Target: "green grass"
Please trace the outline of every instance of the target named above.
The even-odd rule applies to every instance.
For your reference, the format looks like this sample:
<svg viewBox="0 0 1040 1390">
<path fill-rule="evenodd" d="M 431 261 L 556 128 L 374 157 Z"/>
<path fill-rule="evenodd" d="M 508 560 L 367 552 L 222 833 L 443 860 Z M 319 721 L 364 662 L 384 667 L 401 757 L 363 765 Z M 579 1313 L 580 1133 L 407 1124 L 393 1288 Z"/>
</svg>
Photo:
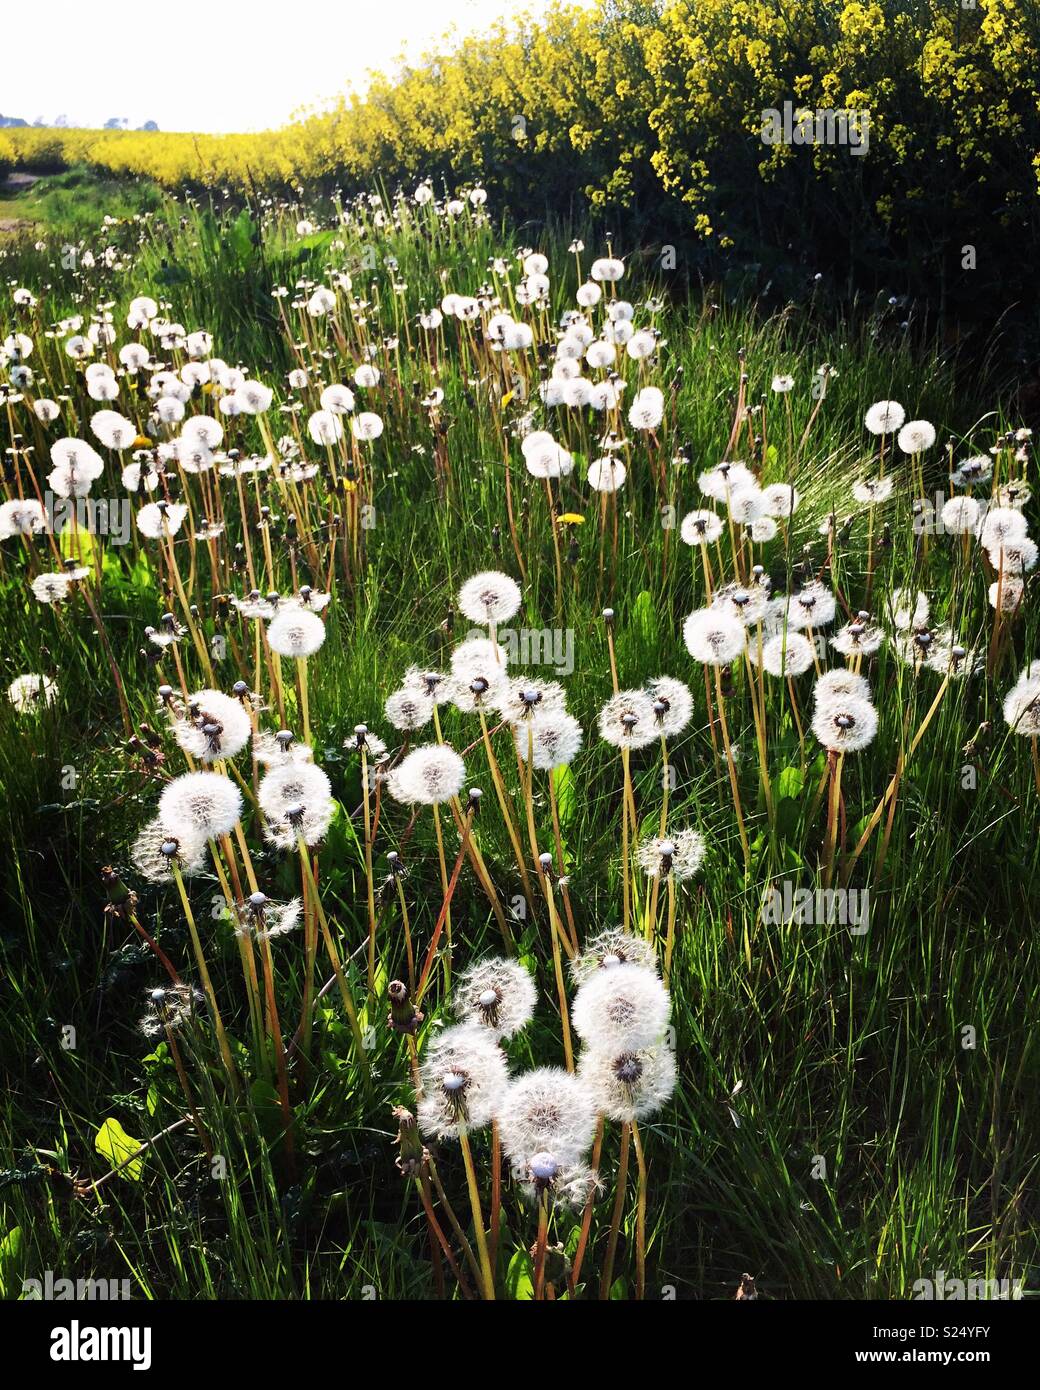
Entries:
<svg viewBox="0 0 1040 1390">
<path fill-rule="evenodd" d="M 1017 424 L 980 363 L 958 363 L 881 308 L 835 324 L 802 309 L 767 318 L 713 290 L 688 294 L 630 246 L 630 299 L 663 294 L 661 365 L 648 377 L 676 395 L 661 433 L 664 496 L 654 488 L 646 440 L 633 439 L 615 558 L 600 581 L 600 521 L 580 468 L 560 487 L 557 509 L 586 517 L 566 531 L 560 588 L 544 489 L 525 475 L 516 442 L 503 442 L 493 368 L 466 362 L 454 340 L 441 357 L 443 435 L 433 433 L 421 400 L 434 382 L 426 355 L 406 348 L 402 321 L 449 289 L 471 293 L 486 277 L 489 257 L 534 244 L 550 255 L 554 323 L 576 288 L 567 228 L 433 227 L 421 216 L 386 234 L 370 225 L 297 237 L 293 210 L 220 221 L 191 207 L 121 224 L 91 242 L 123 246 L 131 266 L 66 269 L 22 246 L 0 263 L 5 278 L 43 291 L 40 322 L 111 299 L 120 332 L 131 295 L 152 291 L 186 327 L 211 329 L 217 354 L 280 387 L 292 359 L 270 289 L 342 267 L 373 306 L 371 336 L 400 335 L 401 350 L 384 352 L 386 433 L 374 448 L 374 515 L 363 573 L 349 586 L 339 565 L 327 643 L 309 665 L 315 746 L 342 809 L 320 857 L 321 893 L 363 1000 L 366 903 L 359 764 L 343 745 L 361 720 L 395 746 L 381 706 L 410 664 L 441 666 L 469 622 L 450 616 L 460 582 L 483 567 L 515 572 L 501 460 L 508 449 L 517 535 L 525 566 L 523 626 L 573 629 L 576 669 L 565 680 L 569 707 L 586 729 L 562 817 L 572 900 L 581 938 L 621 920 L 620 761 L 597 736 L 595 714 L 612 690 L 602 606 L 612 604 L 622 687 L 668 672 L 691 684 L 696 717 L 671 752 L 677 774 L 669 825 L 698 827 L 709 845 L 703 872 L 682 888 L 671 982 L 680 1079 L 673 1101 L 644 1128 L 649 1170 L 648 1297 L 728 1298 L 746 1269 L 772 1298 L 905 1298 L 922 1277 L 1012 1277 L 1036 1288 L 1037 1055 L 1031 1037 L 1040 979 L 1028 905 L 1037 888 L 1036 793 L 1027 742 L 1008 735 L 999 699 L 1037 648 L 1033 605 L 1006 628 L 995 673 L 952 684 L 903 778 L 883 866 L 877 833 L 851 881 L 871 894 L 869 931 L 763 923 L 760 903 L 770 881 L 817 885 L 825 814 L 812 806 L 825 759 L 809 735 L 805 770 L 782 685 L 766 685 L 770 767 L 779 807 L 771 829 L 759 789 L 746 674 L 736 668 L 728 704 L 753 852 L 746 873 L 726 774 L 713 757 L 701 674 L 681 643 L 682 618 L 705 599 L 698 559 L 660 519 L 701 505 L 696 473 L 723 458 L 741 365 L 757 402 L 776 371 L 795 374 L 792 437 L 773 397 L 765 480 L 792 478 L 804 495 L 789 545 L 764 546 L 763 560 L 780 584 L 807 554 L 815 570 L 826 560 L 818 524 L 832 511 L 856 518 L 831 571 L 854 611 L 866 598 L 866 521 L 848 486 L 872 465 L 862 415 L 871 401 L 893 397 L 938 426 L 927 489 L 945 488 L 944 440 L 962 458 Z M 373 1030 L 366 1087 L 334 989 L 317 1008 L 313 1067 L 293 1067 L 298 1162 L 289 1168 L 271 1085 L 260 1080 L 230 1104 L 208 1030 L 182 1037 L 192 1087 L 228 1176 L 216 1179 L 189 1124 L 148 1149 L 139 1181 L 117 1175 L 88 1200 L 73 1196 L 67 1174 L 105 1175 L 93 1137 L 109 1116 L 144 1141 L 185 1115 L 168 1047 L 145 1042 L 134 1028 L 160 972 L 129 926 L 105 913 L 100 867 L 111 863 L 140 894 L 140 920 L 190 977 L 190 943 L 176 895 L 138 880 L 128 853 L 160 790 L 126 749 L 108 664 L 82 599 L 55 613 L 27 594 L 27 555 L 5 542 L 0 608 L 3 683 L 24 671 L 48 671 L 60 684 L 56 705 L 30 718 L 0 708 L 0 835 L 13 847 L 2 876 L 2 1233 L 19 1230 L 0 1266 L 8 1297 L 47 1268 L 70 1277 L 129 1277 L 140 1297 L 245 1297 L 434 1297 L 423 1208 L 394 1166 L 392 1103 L 412 1104 L 405 1041 L 386 1028 L 385 983 L 405 970 L 397 899 L 379 899 L 379 991 L 361 1021 Z M 874 610 L 895 585 L 925 588 L 939 620 L 984 654 L 993 622 L 978 546 L 963 570 L 949 537 L 914 546 L 905 463 L 895 499 L 880 512 Z M 156 707 L 155 686 L 175 672 L 145 659 L 143 629 L 165 610 L 153 546 L 108 547 L 99 602 L 137 728 L 160 729 L 169 773 L 184 765 Z M 876 742 L 846 763 L 847 846 L 854 842 L 939 689 L 939 676 L 912 673 L 887 646 L 865 667 L 881 718 Z M 387 851 L 400 845 L 416 949 L 424 953 L 442 901 L 431 822 L 385 800 L 374 851 L 380 881 Z M 190 885 L 221 1004 L 248 1083 L 255 1076 L 238 957 L 214 877 Z M 545 911 L 517 930 L 541 989 L 537 1021 L 508 1049 L 515 1067 L 563 1061 Z M 455 968 L 502 948 L 493 917 L 468 864 L 452 904 Z M 479 745 L 467 757 L 469 780 L 486 790 L 476 834 L 503 902 L 520 888 Z M 526 1292 L 535 1217 L 508 1188 L 498 1270 L 501 1295 Z M 610 1211 L 619 1136 L 609 1126 L 583 1296 L 595 1298 Z M 36 378 L 90 415 L 80 377 L 56 344 L 37 335 Z M 297 936 L 274 943 L 280 1014 L 291 1033 L 301 1012 L 301 950 Z M 660 809 L 660 756 L 654 749 L 632 757 L 641 829 L 651 831 Z M 248 828 L 261 885 L 276 898 L 297 892 L 298 871 Z M 458 1148 L 442 1144 L 437 1163 L 463 1226 L 470 1225 Z M 811 373 L 824 360 L 838 369 L 804 450 L 791 449 L 812 413 Z M 634 1196 L 624 1210 L 615 1297 L 633 1292 Z M 2 428 L 24 431 L 43 479 L 49 436 L 16 403 Z M 208 633 L 216 631 L 208 556 L 198 548 L 194 592 Z M 319 324 L 306 327 L 332 353 L 327 380 L 347 380 L 356 363 Z M 480 738 L 472 717 L 444 711 L 444 738 L 460 749 Z M 595 428 L 552 421 L 573 450 L 595 458 Z M 440 972 L 423 1003 L 428 1026 L 451 1018 Z M 275 530 L 273 585 L 291 590 L 289 548 Z M 552 1237 L 573 1251 L 576 1220 L 558 1212 Z M 552 838 L 544 786 L 535 807 L 541 844 Z M 147 406 L 128 386 L 118 408 L 143 421 Z M 512 792 L 520 792 L 506 737 L 498 749 Z M 241 534 L 234 489 L 224 495 L 233 539 Z M 189 643 L 181 644 L 192 686 L 204 683 Z M 811 713 L 811 676 L 797 681 L 803 720 Z M 216 671 L 225 690 L 241 674 L 230 656 Z M 485 1134 L 473 1138 L 479 1172 L 488 1173 Z M 511 430 L 522 412 L 516 398 L 504 410 Z M 113 465 L 102 494 L 120 495 Z M 459 839 L 448 822 L 449 868 Z M 266 476 L 267 501 L 285 512 Z"/>
<path fill-rule="evenodd" d="M 157 186 L 146 180 L 131 182 L 100 178 L 86 166 L 74 166 L 60 173 L 42 175 L 25 188 L 0 197 L 0 222 L 10 221 L 18 224 L 2 234 L 6 240 L 29 235 L 36 237 L 49 233 L 62 236 L 69 241 L 94 236 L 104 216 L 122 219 L 157 210 L 162 204 L 162 195 Z M 0 192 L 7 185 L 0 181 Z"/>
</svg>

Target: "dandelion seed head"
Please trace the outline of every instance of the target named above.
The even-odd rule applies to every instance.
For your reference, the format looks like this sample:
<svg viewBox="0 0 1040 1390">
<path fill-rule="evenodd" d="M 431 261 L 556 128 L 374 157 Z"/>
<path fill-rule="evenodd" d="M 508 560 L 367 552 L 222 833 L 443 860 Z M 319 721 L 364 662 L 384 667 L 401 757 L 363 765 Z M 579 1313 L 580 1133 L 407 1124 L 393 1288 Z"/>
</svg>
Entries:
<svg viewBox="0 0 1040 1390">
<path fill-rule="evenodd" d="M 1035 738 L 1040 737 L 1040 674 L 1031 674 L 1027 671 L 1005 697 L 1003 703 L 1003 715 L 1012 732 L 1021 736 Z"/>
<path fill-rule="evenodd" d="M 539 680 L 527 676 L 504 680 L 496 685 L 492 693 L 492 703 L 503 720 L 513 724 L 523 724 L 534 716 L 566 712 L 566 692 L 559 682 Z"/>
<path fill-rule="evenodd" d="M 600 970 L 620 964 L 630 963 L 656 972 L 657 964 L 653 945 L 644 938 L 627 933 L 621 926 L 604 930 L 587 942 L 582 953 L 570 962 L 570 971 L 575 983 L 580 985 L 583 981 Z"/>
<path fill-rule="evenodd" d="M 722 667 L 732 662 L 744 651 L 747 641 L 747 634 L 744 623 L 721 609 L 709 608 L 694 611 L 686 618 L 683 629 L 683 638 L 690 655 L 703 664 Z"/>
<path fill-rule="evenodd" d="M 393 798 L 406 805 L 438 805 L 459 794 L 465 782 L 465 765 L 458 753 L 446 744 L 430 744 L 416 749 L 407 755 L 387 779 L 387 788 Z"/>
<path fill-rule="evenodd" d="M 710 611 L 722 612 L 736 619 L 747 628 L 764 620 L 769 600 L 768 590 L 760 584 L 745 585 L 738 583 L 731 583 L 716 590 L 709 605 Z"/>
<path fill-rule="evenodd" d="M 533 1018 L 537 997 L 535 983 L 529 971 L 517 960 L 496 957 L 482 960 L 471 966 L 457 978 L 453 1010 L 463 1022 L 486 1028 L 496 1040 L 513 1037 Z"/>
<path fill-rule="evenodd" d="M 622 749 L 637 749 L 648 745 L 660 736 L 653 698 L 644 690 L 625 690 L 611 697 L 601 709 L 598 718 L 598 726 L 601 737 L 612 746 Z"/>
<path fill-rule="evenodd" d="M 829 752 L 848 753 L 861 751 L 871 743 L 877 732 L 878 716 L 872 703 L 861 696 L 852 695 L 842 696 L 828 692 L 821 696 L 817 694 L 812 722 L 812 730 L 816 738 Z"/>
<path fill-rule="evenodd" d="M 667 738 L 675 737 L 686 728 L 693 716 L 693 696 L 688 686 L 680 680 L 667 676 L 661 676 L 647 682 L 647 691 L 653 703 L 657 732 Z"/>
<path fill-rule="evenodd" d="M 691 828 L 670 832 L 665 837 L 655 837 L 645 840 L 640 844 L 637 855 L 640 866 L 649 877 L 663 879 L 671 876 L 680 881 L 693 877 L 702 865 L 706 847 L 702 836 Z"/>
<path fill-rule="evenodd" d="M 572 1005 L 572 1023 L 574 1030 L 590 1050 L 610 1052 L 640 1051 L 659 1043 L 668 1025 L 671 1005 L 668 992 L 654 970 L 640 965 L 626 962 L 589 974 L 580 985 Z"/>
<path fill-rule="evenodd" d="M 44 674 L 28 673 L 15 678 L 8 687 L 8 699 L 18 714 L 34 712 L 42 706 L 53 704 L 57 697 L 58 689 L 56 682 Z"/>
<path fill-rule="evenodd" d="M 508 621 L 519 609 L 522 597 L 519 585 L 508 575 L 495 571 L 485 571 L 473 576 L 463 584 L 458 597 L 459 609 L 470 621 L 484 623 L 496 623 Z"/>
<path fill-rule="evenodd" d="M 571 763 L 581 747 L 583 732 L 579 721 L 564 710 L 558 709 L 535 714 L 513 726 L 514 741 L 520 758 L 526 762 L 530 751 L 532 765 L 536 770 L 547 771 Z"/>
<path fill-rule="evenodd" d="M 194 771 L 179 775 L 165 786 L 159 800 L 159 819 L 164 828 L 180 840 L 219 839 L 230 833 L 241 816 L 242 800 L 239 787 L 227 777 L 210 771 Z"/>
<path fill-rule="evenodd" d="M 1017 611 L 1024 597 L 1024 581 L 1016 575 L 1012 574 L 1004 576 L 990 585 L 988 591 L 988 599 L 990 606 L 996 610 L 998 606 L 1001 613 L 1012 614 Z"/>
<path fill-rule="evenodd" d="M 817 629 L 827 626 L 834 621 L 837 609 L 837 603 L 833 593 L 823 584 L 813 580 L 791 596 L 788 604 L 787 619 L 789 626 L 797 631 L 809 628 Z"/>
<path fill-rule="evenodd" d="M 506 1060 L 491 1031 L 484 1027 L 472 1024 L 462 1024 L 446 1029 L 430 1041 L 420 1071 L 423 1096 L 417 1104 L 416 1119 L 422 1132 L 439 1139 L 458 1139 L 460 1126 L 470 1130 L 481 1129 L 494 1119 L 508 1084 Z"/>
<path fill-rule="evenodd" d="M 873 404 L 866 413 L 864 425 L 868 431 L 876 435 L 893 434 L 901 428 L 905 420 L 905 411 L 901 404 L 895 401 L 883 400 Z"/>
<path fill-rule="evenodd" d="M 941 522 L 945 531 L 955 534 L 965 534 L 975 532 L 980 520 L 980 505 L 973 497 L 963 496 L 950 499 L 944 503 L 941 512 Z"/>
<path fill-rule="evenodd" d="M 272 650 L 283 656 L 295 658 L 307 658 L 319 650 L 326 638 L 326 627 L 319 614 L 292 605 L 279 608 L 267 627 L 267 640 Z"/>
<path fill-rule="evenodd" d="M 718 540 L 724 529 L 724 522 L 715 512 L 704 510 L 693 510 L 684 517 L 680 527 L 680 537 L 686 545 L 708 545 Z"/>
<path fill-rule="evenodd" d="M 934 426 L 926 420 L 915 420 L 907 423 L 900 428 L 897 435 L 897 442 L 901 451 L 908 455 L 914 455 L 922 453 L 931 448 L 935 443 L 936 433 Z"/>
<path fill-rule="evenodd" d="M 978 531 L 980 543 L 986 548 L 1018 542 L 1026 538 L 1028 529 L 1026 520 L 1021 512 L 1013 508 L 992 507 L 986 512 Z"/>
<path fill-rule="evenodd" d="M 761 664 L 764 671 L 775 678 L 801 675 L 814 665 L 814 648 L 812 642 L 795 629 L 785 633 L 780 633 L 771 637 L 763 643 L 761 654 Z M 749 649 L 752 659 L 757 659 L 753 644 Z"/>
<path fill-rule="evenodd" d="M 549 1154 L 560 1168 L 570 1168 L 580 1163 L 591 1144 L 597 1120 L 595 1101 L 591 1091 L 576 1075 L 555 1067 L 540 1067 L 524 1073 L 509 1083 L 498 1102 L 497 1117 L 503 1151 L 522 1179 L 533 1156 Z"/>
<path fill-rule="evenodd" d="M 858 654 L 870 655 L 877 651 L 884 642 L 884 632 L 881 627 L 873 623 L 865 615 L 856 617 L 842 627 L 830 640 L 830 645 L 841 654 L 846 656 Z"/>
<path fill-rule="evenodd" d="M 742 489 L 757 487 L 757 478 L 742 462 L 725 462 L 712 469 L 701 473 L 698 478 L 698 485 L 702 493 L 717 501 L 725 502 L 736 492 Z"/>
<path fill-rule="evenodd" d="M 239 700 L 212 689 L 204 689 L 191 696 L 188 707 L 183 716 L 174 722 L 174 734 L 179 746 L 194 757 L 206 763 L 235 757 L 246 745 L 252 733 L 252 725 L 249 715 Z"/>
<path fill-rule="evenodd" d="M 640 1051 L 606 1052 L 588 1050 L 582 1053 L 577 1074 L 588 1085 L 594 1096 L 598 1110 L 610 1120 L 620 1123 L 644 1120 L 660 1111 L 672 1095 L 676 1082 L 676 1065 L 674 1053 L 667 1045 L 661 1045 Z"/>
<path fill-rule="evenodd" d="M 432 719 L 435 707 L 434 697 L 423 690 L 404 687 L 390 694 L 384 705 L 384 712 L 391 725 L 400 732 L 411 732 L 424 727 Z"/>
</svg>

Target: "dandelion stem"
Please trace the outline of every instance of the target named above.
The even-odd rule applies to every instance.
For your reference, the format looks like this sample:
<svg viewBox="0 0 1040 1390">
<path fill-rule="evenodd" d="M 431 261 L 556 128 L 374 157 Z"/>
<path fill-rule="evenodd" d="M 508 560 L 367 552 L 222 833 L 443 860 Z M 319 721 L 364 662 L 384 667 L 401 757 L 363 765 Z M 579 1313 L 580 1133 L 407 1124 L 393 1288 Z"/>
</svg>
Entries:
<svg viewBox="0 0 1040 1390">
<path fill-rule="evenodd" d="M 548 1191 L 544 1190 L 538 1194 L 538 1219 L 537 1234 L 534 1255 L 534 1301 L 543 1301 L 545 1290 L 545 1268 L 548 1231 Z"/>
<path fill-rule="evenodd" d="M 613 1280 L 614 1265 L 627 1183 L 630 1135 L 630 1126 L 628 1122 L 623 1122 L 621 1128 L 620 1151 L 616 1182 L 616 1187 L 607 1246 L 600 1283 L 599 1296 L 600 1302 L 609 1299 Z"/>
<path fill-rule="evenodd" d="M 462 1152 L 479 1257 L 485 1297 L 486 1301 L 495 1301 L 495 1290 L 474 1165 L 466 1125 L 460 1124 L 458 1129 L 460 1146 Z"/>
<path fill-rule="evenodd" d="M 237 1091 L 237 1078 L 227 1038 L 194 917 L 176 858 L 169 861 L 185 915 L 200 976 L 213 1018 L 214 1026 L 222 1059 L 233 1087 Z"/>
<path fill-rule="evenodd" d="M 572 1264 L 569 1282 L 571 1297 L 575 1294 L 588 1242 L 596 1195 L 595 1191 L 589 1196 L 584 1209 L 579 1237 Z M 601 1114 L 598 1119 L 591 1157 L 591 1167 L 594 1172 L 598 1170 L 601 1156 L 604 1132 L 604 1121 Z"/>
<path fill-rule="evenodd" d="M 719 667 L 715 665 L 714 670 L 719 719 L 738 827 L 746 868 L 750 867 L 750 851 L 741 804 L 736 770 L 725 711 L 723 694 L 721 684 L 721 676 Z"/>
<path fill-rule="evenodd" d="M 574 1072 L 574 1062 L 566 993 L 560 948 L 560 941 L 564 939 L 563 929 L 555 905 L 555 901 L 549 874 L 545 873 L 543 877 L 549 909 L 552 935 L 554 970 L 561 1016 L 563 1042 L 566 1066 L 569 1072 Z"/>
<path fill-rule="evenodd" d="M 631 1123 L 633 1144 L 637 1166 L 637 1204 L 635 1249 L 636 1267 L 636 1299 L 642 1302 L 645 1292 L 646 1217 L 647 1193 L 647 1172 L 642 1143 L 637 1123 L 634 1119 Z"/>
</svg>

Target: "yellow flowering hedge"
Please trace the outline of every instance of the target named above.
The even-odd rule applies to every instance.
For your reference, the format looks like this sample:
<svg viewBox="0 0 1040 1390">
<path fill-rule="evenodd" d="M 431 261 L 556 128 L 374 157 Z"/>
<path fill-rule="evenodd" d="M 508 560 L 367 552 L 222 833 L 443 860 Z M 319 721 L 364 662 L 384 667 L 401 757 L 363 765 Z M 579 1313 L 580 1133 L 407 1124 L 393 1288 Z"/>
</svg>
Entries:
<svg viewBox="0 0 1040 1390">
<path fill-rule="evenodd" d="M 687 231 L 716 249 L 758 247 L 779 263 L 819 241 L 821 257 L 838 243 L 851 264 L 916 266 L 945 283 L 964 244 L 977 246 L 979 271 L 999 281 L 1001 263 L 1036 232 L 1040 147 L 1040 23 L 1037 5 L 1025 0 L 636 0 L 602 0 L 599 10 L 556 9 L 537 22 L 523 16 L 394 75 L 377 78 L 364 98 L 343 100 L 335 109 L 263 135 L 224 136 L 27 129 L 4 134 L 19 161 L 30 167 L 58 167 L 84 161 L 119 174 L 148 176 L 167 186 L 274 188 L 304 181 L 349 190 L 381 179 L 390 187 L 429 175 L 481 182 L 518 207 L 636 209 L 657 219 L 663 238 Z M 869 111 L 869 150 L 858 157 L 846 145 L 762 143 L 762 113 L 789 101 L 797 108 L 851 108 Z"/>
</svg>

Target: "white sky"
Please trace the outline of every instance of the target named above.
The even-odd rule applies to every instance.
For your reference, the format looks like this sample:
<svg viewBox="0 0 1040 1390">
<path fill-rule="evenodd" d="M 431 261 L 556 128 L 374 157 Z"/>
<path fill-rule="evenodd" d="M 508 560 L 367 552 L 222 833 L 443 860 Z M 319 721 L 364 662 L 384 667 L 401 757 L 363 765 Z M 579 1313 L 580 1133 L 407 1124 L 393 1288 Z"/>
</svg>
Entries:
<svg viewBox="0 0 1040 1390">
<path fill-rule="evenodd" d="M 483 32 L 495 19 L 547 9 L 549 0 L 317 0 L 192 0 L 169 6 L 152 0 L 40 0 L 5 7 L 3 26 L 4 59 L 0 65 L 0 114 L 51 123 L 64 113 L 72 124 L 101 125 L 112 116 L 128 118 L 132 128 L 154 119 L 163 130 L 250 131 L 281 125 L 302 108 L 322 105 L 348 89 L 364 89 L 366 71 L 391 68 L 405 49 L 414 59 L 454 26 L 459 35 Z"/>
</svg>

